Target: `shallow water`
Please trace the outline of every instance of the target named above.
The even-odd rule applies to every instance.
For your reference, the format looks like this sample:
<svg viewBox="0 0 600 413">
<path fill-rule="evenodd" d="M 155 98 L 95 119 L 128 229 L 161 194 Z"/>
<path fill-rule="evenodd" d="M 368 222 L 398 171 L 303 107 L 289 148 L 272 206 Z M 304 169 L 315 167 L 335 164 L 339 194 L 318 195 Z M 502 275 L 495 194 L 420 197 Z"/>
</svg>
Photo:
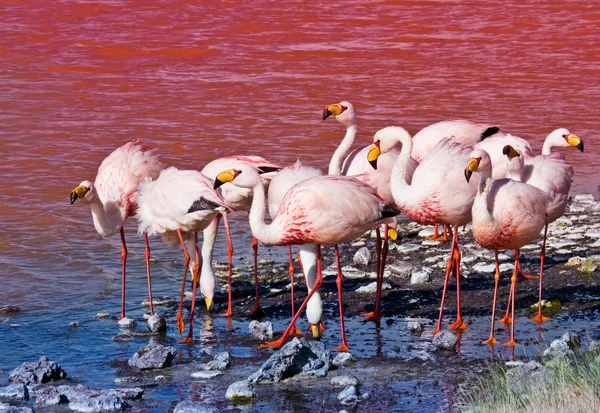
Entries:
<svg viewBox="0 0 600 413">
<path fill-rule="evenodd" d="M 359 116 L 358 141 L 367 143 L 378 128 L 397 123 L 413 133 L 431 123 L 448 118 L 465 118 L 496 123 L 505 130 L 529 139 L 537 152 L 547 132 L 564 125 L 585 140 L 586 154 L 570 149 L 566 155 L 577 171 L 572 192 L 597 192 L 598 172 L 592 159 L 597 158 L 596 103 L 600 96 L 597 31 L 600 15 L 594 1 L 547 1 L 526 5 L 516 1 L 504 2 L 500 9 L 496 2 L 414 1 L 339 2 L 308 6 L 302 2 L 188 2 L 141 4 L 126 1 L 32 2 L 7 2 L 0 7 L 0 177 L 3 186 L 0 192 L 0 304 L 19 305 L 25 312 L 0 324 L 0 369 L 6 370 L 44 353 L 64 364 L 72 377 L 109 387 L 113 371 L 103 363 L 109 353 L 116 359 L 130 355 L 136 345 L 111 342 L 116 329 L 113 322 L 90 319 L 101 308 L 117 315 L 120 304 L 120 243 L 118 238 L 103 240 L 94 232 L 88 206 L 68 204 L 68 192 L 82 180 L 92 179 L 99 164 L 115 147 L 137 136 L 161 151 L 165 161 L 176 166 L 199 169 L 209 160 L 223 155 L 256 153 L 286 165 L 299 158 L 324 169 L 344 131 L 334 120 L 320 120 L 324 105 L 346 99 L 354 103 Z M 137 305 L 146 296 L 142 248 L 132 221 L 125 227 L 129 242 L 129 286 L 127 300 L 131 315 L 139 319 L 144 311 Z M 153 254 L 159 261 L 153 268 L 155 294 L 176 295 L 181 268 L 170 261 L 182 259 L 179 250 L 152 243 Z M 242 215 L 233 225 L 236 266 L 249 259 L 249 231 Z M 214 257 L 224 261 L 223 236 Z M 285 252 L 270 248 L 266 255 L 281 259 Z M 365 354 L 376 355 L 376 345 L 366 342 Z M 65 325 L 78 320 L 83 327 L 70 330 Z M 184 397 L 166 392 L 162 397 Z"/>
</svg>

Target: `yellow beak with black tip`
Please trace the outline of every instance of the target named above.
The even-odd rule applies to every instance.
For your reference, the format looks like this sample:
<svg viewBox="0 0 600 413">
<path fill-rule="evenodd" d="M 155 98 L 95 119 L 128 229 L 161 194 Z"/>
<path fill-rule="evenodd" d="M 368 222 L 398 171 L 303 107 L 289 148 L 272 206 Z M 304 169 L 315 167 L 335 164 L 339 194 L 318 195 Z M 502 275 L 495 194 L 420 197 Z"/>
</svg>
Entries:
<svg viewBox="0 0 600 413">
<path fill-rule="evenodd" d="M 320 338 L 320 329 L 319 325 L 311 325 L 311 331 L 313 338 L 318 339 Z"/>
<path fill-rule="evenodd" d="M 341 104 L 337 103 L 338 104 L 333 104 L 329 105 L 324 109 L 323 114 L 323 120 L 327 119 L 328 117 L 332 115 L 337 116 L 341 114 L 342 113 L 344 109 Z"/>
<path fill-rule="evenodd" d="M 89 190 L 90 189 L 84 186 L 78 186 L 72 190 L 70 197 L 70 203 L 73 204 L 78 198 L 82 198 L 86 195 Z"/>
<path fill-rule="evenodd" d="M 381 154 L 380 143 L 380 141 L 375 141 L 371 146 L 368 153 L 367 158 L 368 161 L 375 171 L 377 168 L 377 160 Z"/>
<path fill-rule="evenodd" d="M 241 172 L 241 171 L 233 169 L 231 169 L 222 172 L 218 174 L 215 180 L 213 188 L 216 189 L 223 185 L 223 184 L 232 182 Z"/>
<path fill-rule="evenodd" d="M 465 176 L 467 182 L 469 182 L 473 172 L 477 171 L 478 170 L 481 158 L 471 158 L 468 163 L 466 167 L 464 172 Z"/>
<path fill-rule="evenodd" d="M 503 149 L 503 154 L 507 156 L 510 160 L 521 155 L 510 145 L 505 145 Z"/>
<path fill-rule="evenodd" d="M 205 297 L 205 300 L 207 311 L 210 311 L 210 307 L 212 306 L 212 300 L 208 298 Z"/>
<path fill-rule="evenodd" d="M 577 147 L 582 153 L 584 150 L 584 145 L 582 140 L 577 136 L 573 134 L 569 134 L 567 137 L 567 142 L 571 145 Z"/>
</svg>

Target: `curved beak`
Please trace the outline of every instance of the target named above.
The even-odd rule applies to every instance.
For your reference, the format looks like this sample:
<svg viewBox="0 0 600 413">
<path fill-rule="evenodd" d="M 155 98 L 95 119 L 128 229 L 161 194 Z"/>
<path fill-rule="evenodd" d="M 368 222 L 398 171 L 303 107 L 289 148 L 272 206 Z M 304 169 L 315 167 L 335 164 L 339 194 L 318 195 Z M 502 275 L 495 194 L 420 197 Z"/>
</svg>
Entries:
<svg viewBox="0 0 600 413">
<path fill-rule="evenodd" d="M 76 192 L 74 191 L 72 191 L 70 195 L 70 204 L 73 204 L 78 198 L 78 196 Z"/>
<path fill-rule="evenodd" d="M 569 134 L 567 137 L 567 142 L 571 145 L 577 147 L 582 153 L 584 150 L 584 145 L 582 140 L 577 136 L 573 134 Z"/>
<path fill-rule="evenodd" d="M 370 148 L 367 157 L 367 159 L 371 166 L 376 170 L 377 168 L 377 160 L 378 158 L 381 154 L 380 145 L 380 141 L 378 140 L 373 143 Z"/>
<path fill-rule="evenodd" d="M 84 186 L 79 186 L 75 188 L 71 191 L 70 198 L 70 204 L 72 204 L 79 198 L 83 198 L 89 190 L 90 189 Z"/>
<path fill-rule="evenodd" d="M 311 331 L 313 338 L 318 339 L 320 338 L 320 330 L 319 325 L 311 325 Z"/>
<path fill-rule="evenodd" d="M 226 183 L 232 182 L 241 172 L 240 170 L 231 169 L 222 172 L 217 175 L 214 183 L 213 188 L 216 189 Z"/>
<path fill-rule="evenodd" d="M 479 168 L 480 158 L 471 158 L 468 163 L 465 169 L 464 174 L 467 182 L 469 182 L 472 175 L 474 171 L 475 171 Z"/>
<path fill-rule="evenodd" d="M 329 109 L 328 107 L 323 110 L 323 114 L 322 116 L 323 120 L 327 119 L 328 117 L 332 115 L 332 113 Z"/>
<path fill-rule="evenodd" d="M 507 156 L 510 159 L 514 159 L 512 158 L 517 157 L 521 155 L 510 145 L 505 145 L 503 149 L 503 154 Z"/>
<path fill-rule="evenodd" d="M 212 306 L 212 300 L 208 298 L 205 297 L 205 300 L 207 311 L 210 311 L 210 307 Z"/>
</svg>

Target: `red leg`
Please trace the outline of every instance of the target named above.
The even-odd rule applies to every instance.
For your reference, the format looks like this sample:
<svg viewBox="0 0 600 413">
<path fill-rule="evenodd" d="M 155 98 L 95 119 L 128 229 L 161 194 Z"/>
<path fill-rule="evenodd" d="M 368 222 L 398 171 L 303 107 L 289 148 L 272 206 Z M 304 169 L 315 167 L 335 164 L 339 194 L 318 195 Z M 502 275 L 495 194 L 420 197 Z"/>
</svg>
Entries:
<svg viewBox="0 0 600 413">
<path fill-rule="evenodd" d="M 295 271 L 293 263 L 293 255 L 291 245 L 288 245 L 289 261 L 289 270 L 291 286 L 291 315 L 293 319 L 295 313 L 294 306 L 295 301 L 294 292 L 294 275 Z M 303 335 L 302 331 L 296 328 L 295 323 L 290 334 L 297 335 Z"/>
<path fill-rule="evenodd" d="M 378 225 L 375 229 L 376 233 L 376 253 L 377 257 L 376 270 L 376 299 L 375 308 L 374 312 L 364 313 L 360 315 L 370 321 L 379 322 L 381 318 L 381 313 L 379 307 L 379 299 L 381 295 L 381 291 L 380 274 L 382 266 L 382 258 L 381 237 L 379 227 Z M 387 239 L 387 230 L 385 236 Z"/>
<path fill-rule="evenodd" d="M 494 277 L 495 283 L 493 299 L 493 306 L 491 323 L 490 332 L 490 337 L 481 344 L 487 344 L 491 346 L 497 343 L 496 338 L 495 340 L 494 336 L 495 311 L 497 298 L 497 293 L 499 282 L 500 275 L 498 257 L 498 253 L 495 249 L 495 257 L 496 271 Z"/>
<path fill-rule="evenodd" d="M 146 232 L 144 233 L 146 248 L 144 254 L 146 263 L 147 271 L 147 278 L 148 290 L 150 306 L 150 314 L 154 316 L 153 306 L 153 302 L 151 282 L 150 265 L 150 251 L 148 238 L 148 234 Z"/>
<path fill-rule="evenodd" d="M 262 343 L 261 347 L 265 348 L 269 347 L 276 348 L 280 348 L 285 342 L 298 318 L 301 313 L 305 308 L 307 304 L 310 299 L 322 284 L 323 280 L 322 269 L 321 253 L 321 249 L 320 245 L 317 245 L 317 277 L 312 287 L 307 296 L 298 310 L 294 316 L 290 324 L 283 334 L 281 338 L 275 341 Z"/>
<path fill-rule="evenodd" d="M 123 228 L 121 228 L 120 233 L 122 244 L 121 258 L 122 260 L 122 306 L 121 319 L 125 317 L 125 302 L 126 280 L 126 266 L 127 254 L 128 252 L 126 246 Z"/>
<path fill-rule="evenodd" d="M 512 289 L 510 289 L 507 306 L 506 312 L 503 318 L 502 318 L 497 321 L 504 323 L 505 325 L 509 325 L 512 324 L 512 319 L 510 315 L 510 312 L 511 306 L 510 306 L 512 298 L 512 293 L 513 293 Z"/>
<path fill-rule="evenodd" d="M 246 317 L 253 318 L 260 318 L 266 315 L 266 314 L 263 310 L 260 305 L 259 296 L 258 268 L 257 257 L 258 245 L 258 241 L 253 236 L 252 246 L 254 253 L 254 272 L 255 290 L 256 298 L 254 308 L 250 312 L 246 314 Z"/>
<path fill-rule="evenodd" d="M 511 331 L 510 340 L 504 345 L 511 347 L 517 346 L 515 341 L 514 336 L 515 314 L 515 296 L 516 294 L 515 289 L 517 277 L 518 276 L 517 271 L 517 266 L 518 254 L 515 258 L 515 268 L 512 275 L 511 280 L 511 304 L 512 314 L 511 314 L 513 322 L 511 324 Z"/>
<path fill-rule="evenodd" d="M 335 348 L 334 351 L 341 351 L 345 352 L 349 351 L 347 344 L 345 332 L 344 316 L 343 307 L 342 291 L 343 279 L 343 275 L 341 269 L 338 246 L 336 244 L 335 249 L 336 259 L 338 274 L 336 281 L 338 292 L 339 309 L 340 317 L 340 322 L 342 341 L 341 345 Z"/>
<path fill-rule="evenodd" d="M 185 286 L 190 259 L 190 256 L 188 252 L 180 229 L 176 230 L 182 246 L 184 254 L 184 268 L 183 279 L 180 297 L 180 301 L 179 308 L 177 314 L 177 320 L 178 332 L 181 336 L 184 330 L 184 323 L 182 313 L 183 299 L 185 291 Z"/>
<path fill-rule="evenodd" d="M 225 229 L 226 234 L 228 242 L 228 304 L 227 311 L 220 315 L 227 317 L 233 317 L 232 308 L 232 268 L 233 250 L 233 246 L 229 227 L 228 222 L 227 214 L 223 214 L 223 218 Z"/>
<path fill-rule="evenodd" d="M 200 260 L 201 260 L 199 252 L 198 243 L 198 233 L 196 232 L 194 233 L 195 253 L 195 262 L 192 271 L 193 286 L 192 293 L 192 301 L 190 313 L 190 325 L 188 334 L 187 338 L 180 340 L 180 342 L 185 343 L 191 343 L 193 339 L 193 323 L 195 311 L 195 307 L 197 288 L 198 283 L 199 279 Z"/>
<path fill-rule="evenodd" d="M 534 279 L 539 278 L 536 276 L 530 275 L 523 273 L 519 260 L 520 255 L 520 251 L 518 250 L 513 250 L 513 254 L 515 255 L 517 261 L 516 265 L 517 271 L 517 275 L 519 280 L 523 280 Z"/>
<path fill-rule="evenodd" d="M 541 326 L 544 321 L 550 320 L 550 318 L 542 316 L 542 285 L 543 271 L 545 255 L 545 249 L 547 234 L 548 225 L 546 223 L 544 234 L 543 242 L 541 251 L 540 256 L 540 264 L 539 287 L 538 312 L 538 313 L 534 318 L 533 316 L 533 321 L 537 323 Z"/>
<path fill-rule="evenodd" d="M 439 224 L 435 224 L 434 229 L 434 234 L 431 236 L 423 238 L 426 240 L 446 241 L 449 239 L 448 236 L 448 228 L 445 224 L 444 227 L 444 232 L 442 236 L 439 236 L 439 232 L 438 227 L 439 229 Z M 449 235 L 452 236 L 452 234 Z"/>
<path fill-rule="evenodd" d="M 460 280 L 460 270 L 461 254 L 458 245 L 458 229 L 456 227 L 453 235 L 454 251 L 453 257 L 454 267 L 454 274 L 456 278 L 457 296 L 457 317 L 456 322 L 449 326 L 449 329 L 454 330 L 463 330 L 467 329 L 467 325 L 464 322 L 462 317 L 461 308 Z"/>
<path fill-rule="evenodd" d="M 451 246 L 450 257 L 448 262 L 446 266 L 446 271 L 443 290 L 441 303 L 440 308 L 440 312 L 436 329 L 431 334 L 435 335 L 441 331 L 442 319 L 445 300 L 446 296 L 447 288 L 449 281 L 451 271 L 454 271 L 454 250 L 456 246 L 453 238 Z"/>
</svg>

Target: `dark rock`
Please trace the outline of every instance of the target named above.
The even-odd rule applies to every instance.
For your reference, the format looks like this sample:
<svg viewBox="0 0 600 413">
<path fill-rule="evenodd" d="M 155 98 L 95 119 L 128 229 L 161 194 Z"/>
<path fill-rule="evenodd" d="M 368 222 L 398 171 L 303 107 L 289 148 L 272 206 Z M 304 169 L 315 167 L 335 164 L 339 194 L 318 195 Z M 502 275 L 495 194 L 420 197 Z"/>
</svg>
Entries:
<svg viewBox="0 0 600 413">
<path fill-rule="evenodd" d="M 435 335 L 433 340 L 433 344 L 439 349 L 448 350 L 454 350 L 458 342 L 457 336 L 449 331 L 444 330 Z"/>
<path fill-rule="evenodd" d="M 147 324 L 150 331 L 155 333 L 158 332 L 165 331 L 167 330 L 167 326 L 165 317 L 154 314 L 147 320 Z"/>
<path fill-rule="evenodd" d="M 335 387 L 339 387 L 358 386 L 359 384 L 359 380 L 354 376 L 347 374 L 346 375 L 342 375 L 334 377 L 331 381 L 331 385 Z"/>
<path fill-rule="evenodd" d="M 70 386 L 70 384 L 56 387 L 57 391 L 68 399 L 70 409 L 81 412 L 100 412 L 118 410 L 124 410 L 128 405 L 125 401 L 122 396 L 116 393 L 119 390 L 103 390 L 92 388 L 82 385 Z"/>
<path fill-rule="evenodd" d="M 112 340 L 118 342 L 129 342 L 133 340 L 134 338 L 134 336 L 132 334 L 128 333 L 123 333 L 112 337 Z"/>
<path fill-rule="evenodd" d="M 505 379 L 506 377 L 508 387 L 510 388 L 518 394 L 521 393 L 531 391 L 533 386 L 543 386 L 547 385 L 549 378 L 549 371 L 545 366 L 535 361 L 531 361 L 520 366 L 509 370 L 505 373 Z"/>
<path fill-rule="evenodd" d="M 0 387 L 0 398 L 12 401 L 18 401 L 29 400 L 29 394 L 28 390 L 26 386 L 22 384 L 15 384 L 4 387 Z"/>
<path fill-rule="evenodd" d="M 348 386 L 338 394 L 337 398 L 341 404 L 346 405 L 353 405 L 357 403 L 360 399 L 357 390 L 355 386 Z"/>
<path fill-rule="evenodd" d="M 332 357 L 331 352 L 327 349 L 323 343 L 316 341 L 308 341 L 303 338 L 295 338 L 283 346 L 280 350 L 276 352 L 263 364 L 259 370 L 251 375 L 248 380 L 255 383 L 266 381 L 272 381 L 277 382 L 296 375 L 322 377 L 326 376 L 332 364 Z"/>
<path fill-rule="evenodd" d="M 67 373 L 63 370 L 59 364 L 49 361 L 47 357 L 43 356 L 38 361 L 29 363 L 24 363 L 19 367 L 11 371 L 8 378 L 9 382 L 25 384 L 25 385 L 34 384 L 45 383 L 50 381 L 63 379 L 67 377 Z"/>
<path fill-rule="evenodd" d="M 105 394 L 112 394 L 120 397 L 126 400 L 136 400 L 141 399 L 144 393 L 144 389 L 137 387 L 133 388 L 120 388 L 104 391 Z"/>
<path fill-rule="evenodd" d="M 580 346 L 580 335 L 576 333 L 571 331 L 568 331 L 559 339 L 567 343 L 568 347 L 572 350 L 578 349 Z"/>
<path fill-rule="evenodd" d="M 189 401 L 184 401 L 177 404 L 174 409 L 172 413 L 219 413 L 220 411 L 218 408 L 209 404 L 205 403 Z"/>
<path fill-rule="evenodd" d="M 261 322 L 257 320 L 252 320 L 249 324 L 249 331 L 251 335 L 259 340 L 264 340 L 273 338 L 273 329 L 271 321 Z"/>
<path fill-rule="evenodd" d="M 63 404 L 68 403 L 68 399 L 65 395 L 60 393 L 55 387 L 51 386 L 45 386 L 39 389 L 36 389 L 35 395 L 36 399 L 35 406 L 55 406 Z"/>
<path fill-rule="evenodd" d="M 33 413 L 32 409 L 28 407 L 19 407 L 11 406 L 11 405 L 0 402 L 0 413 Z"/>
<path fill-rule="evenodd" d="M 230 354 L 227 352 L 221 352 L 214 357 L 212 361 L 205 363 L 199 365 L 199 368 L 203 370 L 223 370 L 229 367 L 230 361 Z"/>
<path fill-rule="evenodd" d="M 252 399 L 256 398 L 256 394 L 254 386 L 247 381 L 243 380 L 232 383 L 228 388 L 226 392 L 226 399 L 236 402 L 242 403 L 251 401 Z"/>
<path fill-rule="evenodd" d="M 148 369 L 159 369 L 167 367 L 171 365 L 174 356 L 176 352 L 175 348 L 163 346 L 163 345 L 151 343 L 134 354 L 132 358 L 128 362 L 129 366 L 137 368 L 141 370 Z"/>
<path fill-rule="evenodd" d="M 19 307 L 7 305 L 8 306 L 0 306 L 0 315 L 4 315 L 9 314 L 19 313 L 22 311 Z"/>
</svg>

